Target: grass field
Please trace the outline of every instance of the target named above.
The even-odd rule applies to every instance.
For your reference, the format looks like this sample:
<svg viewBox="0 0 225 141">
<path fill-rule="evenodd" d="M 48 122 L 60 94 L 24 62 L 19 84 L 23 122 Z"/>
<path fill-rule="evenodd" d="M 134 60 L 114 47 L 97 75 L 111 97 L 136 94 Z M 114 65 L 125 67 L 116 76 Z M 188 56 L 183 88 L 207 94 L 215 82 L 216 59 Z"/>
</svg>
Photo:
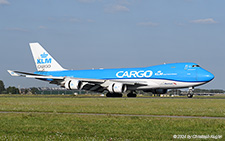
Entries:
<svg viewBox="0 0 225 141">
<path fill-rule="evenodd" d="M 223 140 L 225 136 L 225 119 L 206 119 L 192 118 L 188 119 L 182 118 L 173 118 L 159 117 L 115 116 L 109 114 L 117 114 L 168 115 L 202 116 L 221 117 L 225 116 L 225 99 L 138 99 L 134 98 L 130 99 L 126 98 L 59 98 L 29 97 L 0 97 L 0 111 L 18 111 L 29 112 L 27 113 L 0 113 L 0 140 L 112 140 L 174 140 L 173 135 L 221 135 L 220 140 Z M 105 113 L 109 115 L 84 115 L 62 114 L 56 114 L 59 113 Z M 42 113 L 28 113 L 31 112 L 52 112 L 52 114 Z"/>
<path fill-rule="evenodd" d="M 120 114 L 131 114 L 154 115 L 178 115 L 183 116 L 181 115 L 190 116 L 208 116 L 225 117 L 225 99 L 161 99 L 141 99 L 131 98 L 133 99 L 125 98 L 62 98 L 58 98 L 28 97 L 0 97 L 0 111 L 13 111 L 36 112 L 63 112 L 86 113 L 97 113 Z"/>
</svg>

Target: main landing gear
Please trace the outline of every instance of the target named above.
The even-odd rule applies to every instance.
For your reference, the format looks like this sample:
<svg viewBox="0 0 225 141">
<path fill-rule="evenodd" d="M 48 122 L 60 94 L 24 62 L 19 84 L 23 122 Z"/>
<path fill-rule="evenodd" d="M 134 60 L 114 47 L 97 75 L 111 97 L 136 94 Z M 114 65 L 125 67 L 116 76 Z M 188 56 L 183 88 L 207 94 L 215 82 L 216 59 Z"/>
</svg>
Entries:
<svg viewBox="0 0 225 141">
<path fill-rule="evenodd" d="M 131 91 L 131 92 L 127 94 L 127 97 L 136 97 L 138 95 L 133 92 L 135 91 Z"/>
<path fill-rule="evenodd" d="M 124 94 L 116 93 L 108 93 L 107 92 L 106 97 L 122 97 L 123 95 Z"/>
<path fill-rule="evenodd" d="M 118 93 L 112 93 L 108 92 L 106 95 L 106 97 L 122 97 L 123 95 L 124 94 Z M 137 97 L 137 94 L 133 91 L 132 91 L 128 93 L 127 96 L 128 97 Z"/>
<path fill-rule="evenodd" d="M 189 90 L 187 96 L 188 98 L 192 98 L 194 94 L 194 87 L 189 87 Z"/>
</svg>

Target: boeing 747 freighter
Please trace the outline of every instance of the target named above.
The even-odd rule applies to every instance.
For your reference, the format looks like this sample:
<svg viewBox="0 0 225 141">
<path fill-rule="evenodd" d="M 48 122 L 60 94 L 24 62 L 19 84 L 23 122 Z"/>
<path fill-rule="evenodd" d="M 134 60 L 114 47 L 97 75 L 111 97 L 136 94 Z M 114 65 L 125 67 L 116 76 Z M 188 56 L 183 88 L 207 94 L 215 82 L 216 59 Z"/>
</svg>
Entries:
<svg viewBox="0 0 225 141">
<path fill-rule="evenodd" d="M 72 90 L 82 90 L 93 91 L 103 93 L 101 92 L 107 91 L 106 97 L 122 97 L 124 93 L 127 93 L 127 97 L 136 97 L 136 90 L 142 90 L 145 92 L 151 92 L 155 94 L 163 94 L 167 93 L 167 90 L 170 89 L 189 88 L 188 98 L 192 98 L 193 94 L 194 87 L 202 85 L 207 83 L 214 79 L 214 75 L 206 70 L 202 68 L 196 63 L 179 63 L 165 64 L 147 67 L 137 68 L 124 68 L 116 69 L 78 70 L 71 70 L 65 69 L 38 43 L 30 43 L 30 46 L 36 66 L 37 71 L 33 73 L 29 73 L 25 72 L 7 70 L 13 76 L 19 76 L 47 81 L 52 84 L 56 84 L 67 89 Z"/>
</svg>

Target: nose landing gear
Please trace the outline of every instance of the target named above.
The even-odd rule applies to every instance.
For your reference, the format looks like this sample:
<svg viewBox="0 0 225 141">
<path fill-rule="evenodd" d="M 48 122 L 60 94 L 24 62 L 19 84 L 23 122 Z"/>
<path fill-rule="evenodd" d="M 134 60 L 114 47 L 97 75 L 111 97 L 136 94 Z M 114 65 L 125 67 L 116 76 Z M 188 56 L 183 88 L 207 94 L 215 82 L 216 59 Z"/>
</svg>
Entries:
<svg viewBox="0 0 225 141">
<path fill-rule="evenodd" d="M 189 90 L 187 96 L 188 98 L 192 98 L 194 94 L 194 87 L 189 87 Z"/>
</svg>

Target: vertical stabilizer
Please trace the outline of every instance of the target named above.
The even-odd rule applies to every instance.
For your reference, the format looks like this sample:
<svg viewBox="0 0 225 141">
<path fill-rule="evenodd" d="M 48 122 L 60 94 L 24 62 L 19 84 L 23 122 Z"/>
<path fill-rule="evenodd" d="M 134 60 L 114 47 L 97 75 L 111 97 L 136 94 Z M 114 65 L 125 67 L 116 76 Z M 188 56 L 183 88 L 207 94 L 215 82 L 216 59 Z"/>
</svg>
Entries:
<svg viewBox="0 0 225 141">
<path fill-rule="evenodd" d="M 56 62 L 56 61 L 42 46 L 38 43 L 31 43 L 29 44 L 32 52 L 36 67 L 38 71 L 59 71 L 64 70 L 66 69 L 62 68 L 60 64 Z"/>
</svg>

